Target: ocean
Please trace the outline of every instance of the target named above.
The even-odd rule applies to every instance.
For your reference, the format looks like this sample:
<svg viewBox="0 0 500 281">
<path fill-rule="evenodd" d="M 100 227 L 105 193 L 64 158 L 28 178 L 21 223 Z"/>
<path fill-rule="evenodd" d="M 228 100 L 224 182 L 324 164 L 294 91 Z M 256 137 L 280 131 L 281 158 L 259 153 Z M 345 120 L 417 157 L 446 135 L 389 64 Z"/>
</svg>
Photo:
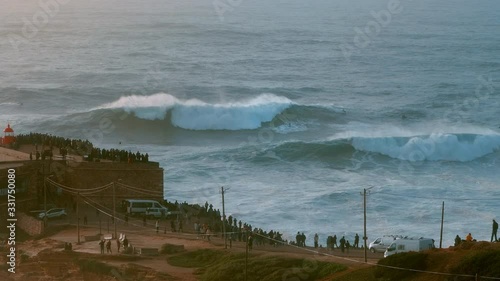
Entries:
<svg viewBox="0 0 500 281">
<path fill-rule="evenodd" d="M 444 201 L 443 247 L 451 246 L 456 235 L 463 237 L 470 232 L 476 240 L 490 240 L 492 218 L 500 219 L 500 105 L 500 2 L 493 0 L 410 1 L 265 0 L 119 0 L 98 1 L 64 0 L 20 1 L 0 0 L 0 123 L 10 123 L 16 133 L 42 132 L 72 138 L 89 139 L 96 147 L 146 152 L 165 169 L 165 196 L 166 200 L 202 204 L 207 201 L 222 210 L 221 185 L 225 188 L 225 213 L 254 226 L 284 233 L 284 238 L 293 239 L 298 231 L 304 232 L 310 246 L 315 232 L 324 246 L 328 235 L 344 236 L 352 242 L 354 235 L 363 233 L 363 193 L 366 189 L 368 243 L 383 234 L 434 238 L 439 246 L 442 205 Z"/>
</svg>

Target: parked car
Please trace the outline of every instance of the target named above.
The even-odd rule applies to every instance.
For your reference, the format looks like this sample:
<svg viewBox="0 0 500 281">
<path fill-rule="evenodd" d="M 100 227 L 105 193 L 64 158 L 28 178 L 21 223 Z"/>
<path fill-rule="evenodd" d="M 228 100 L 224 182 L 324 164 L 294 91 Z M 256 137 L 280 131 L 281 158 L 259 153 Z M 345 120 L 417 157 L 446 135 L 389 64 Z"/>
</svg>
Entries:
<svg viewBox="0 0 500 281">
<path fill-rule="evenodd" d="M 370 243 L 368 248 L 372 253 L 379 252 L 385 252 L 386 250 L 396 238 L 400 238 L 399 236 L 387 235 L 386 235 L 382 237 L 379 237 L 372 242 Z"/>
<path fill-rule="evenodd" d="M 43 212 L 41 212 L 38 216 L 39 219 L 43 219 L 46 217 L 48 218 L 46 219 L 59 218 L 64 218 L 68 215 L 67 214 L 64 208 L 53 208 L 47 211 L 47 213 Z"/>
</svg>

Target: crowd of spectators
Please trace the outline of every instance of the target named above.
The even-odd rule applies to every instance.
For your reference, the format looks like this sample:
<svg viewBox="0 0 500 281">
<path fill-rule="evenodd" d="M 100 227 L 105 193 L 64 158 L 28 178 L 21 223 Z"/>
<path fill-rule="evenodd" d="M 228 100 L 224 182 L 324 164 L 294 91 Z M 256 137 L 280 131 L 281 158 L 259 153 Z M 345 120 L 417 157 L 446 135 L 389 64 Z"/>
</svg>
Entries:
<svg viewBox="0 0 500 281">
<path fill-rule="evenodd" d="M 82 156 L 89 161 L 94 161 L 107 160 L 121 162 L 149 162 L 149 157 L 148 153 L 143 154 L 138 151 L 135 153 L 121 149 L 103 149 L 95 147 L 90 141 L 86 140 L 65 138 L 49 134 L 33 133 L 21 134 L 16 136 L 16 146 L 25 145 L 33 145 L 35 148 L 35 157 L 37 161 L 40 156 L 43 160 L 46 157 L 52 157 L 53 149 L 58 148 L 61 155 L 64 157 L 69 154 Z"/>
</svg>

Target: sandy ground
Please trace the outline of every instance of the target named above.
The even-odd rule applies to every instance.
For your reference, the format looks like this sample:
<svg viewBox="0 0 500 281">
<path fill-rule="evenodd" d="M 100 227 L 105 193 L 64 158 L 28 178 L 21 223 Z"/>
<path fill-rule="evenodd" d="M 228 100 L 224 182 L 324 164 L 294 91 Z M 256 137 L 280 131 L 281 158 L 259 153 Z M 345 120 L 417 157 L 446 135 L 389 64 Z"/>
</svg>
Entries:
<svg viewBox="0 0 500 281">
<path fill-rule="evenodd" d="M 26 152 L 18 151 L 2 147 L 0 147 L 0 162 L 5 161 L 12 161 L 29 160 L 29 151 L 27 154 Z"/>
<path fill-rule="evenodd" d="M 78 231 L 76 225 L 72 223 L 74 219 L 70 212 L 68 219 L 49 221 L 49 228 L 60 230 L 45 238 L 37 240 L 28 240 L 18 245 L 18 252 L 22 252 L 31 257 L 37 257 L 49 250 L 62 252 L 62 248 L 65 242 L 73 244 L 73 251 L 88 255 L 92 258 L 117 267 L 127 264 L 132 264 L 170 275 L 173 280 L 189 281 L 198 280 L 194 273 L 194 269 L 178 267 L 168 264 L 164 255 L 139 257 L 130 260 L 124 260 L 120 257 L 129 256 L 117 252 L 116 240 L 112 240 L 112 254 L 100 254 L 100 249 L 97 241 L 86 241 L 85 236 L 97 236 L 100 232 L 104 236 L 110 236 L 114 231 L 114 227 L 110 222 L 108 234 L 108 222 L 101 221 L 100 228 L 97 215 L 88 219 L 88 225 L 80 227 L 80 241 L 78 245 Z M 121 220 L 117 222 L 117 234 L 124 233 L 134 248 L 159 248 L 164 244 L 183 245 L 186 250 L 207 249 L 218 249 L 230 252 L 245 252 L 245 242 L 233 242 L 230 249 L 228 241 L 226 250 L 222 237 L 212 237 L 210 241 L 197 237 L 186 222 L 186 233 L 174 233 L 164 227 L 160 227 L 160 231 L 156 233 L 153 220 L 149 220 L 144 227 L 142 220 L 131 218 L 127 224 Z M 364 262 L 364 251 L 360 249 L 352 249 L 347 253 L 342 253 L 336 248 L 333 252 L 323 248 L 315 249 L 311 247 L 302 248 L 286 245 L 275 247 L 268 245 L 255 245 L 251 253 L 263 255 L 275 255 L 302 258 L 306 258 L 343 264 L 348 266 L 350 270 L 366 266 Z M 64 278 L 49 277 L 51 273 L 57 276 L 63 276 L 60 271 L 79 271 L 53 256 L 40 258 L 35 264 L 20 265 L 16 274 L 0 274 L 0 280 L 65 280 Z M 375 263 L 382 257 L 381 253 L 375 254 L 368 252 L 368 262 Z M 108 280 L 82 276 L 82 280 L 90 280 L 95 281 Z"/>
</svg>

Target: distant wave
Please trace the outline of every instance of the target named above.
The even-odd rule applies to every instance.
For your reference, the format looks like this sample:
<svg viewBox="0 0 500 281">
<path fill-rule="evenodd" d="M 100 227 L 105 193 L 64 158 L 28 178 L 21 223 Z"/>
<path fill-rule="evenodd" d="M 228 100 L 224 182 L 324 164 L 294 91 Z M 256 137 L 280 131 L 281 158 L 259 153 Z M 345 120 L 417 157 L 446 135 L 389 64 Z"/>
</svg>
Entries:
<svg viewBox="0 0 500 281">
<path fill-rule="evenodd" d="M 334 159 L 344 158 L 349 159 L 355 151 L 354 147 L 350 143 L 348 139 L 342 139 L 338 140 L 321 142 L 314 142 L 292 141 L 282 143 L 273 148 L 269 149 L 259 156 L 269 157 L 269 156 L 288 161 L 307 160 L 323 160 L 327 161 L 336 158 Z"/>
<path fill-rule="evenodd" d="M 352 139 L 352 144 L 357 150 L 380 153 L 398 159 L 412 161 L 422 161 L 426 160 L 435 161 L 459 161 L 463 162 L 473 160 L 494 152 L 500 149 L 500 135 L 494 134 L 483 135 L 477 134 L 431 134 L 429 135 L 406 137 L 380 137 L 372 138 L 356 137 Z"/>
<path fill-rule="evenodd" d="M 277 121 L 276 125 L 288 124 L 293 120 L 305 116 L 332 114 L 336 114 L 343 111 L 332 106 L 318 105 L 299 105 L 288 98 L 271 94 L 262 94 L 256 97 L 242 101 L 222 103 L 208 103 L 197 99 L 181 100 L 172 95 L 164 93 L 160 93 L 148 96 L 124 96 L 113 102 L 91 109 L 94 113 L 105 110 L 121 110 L 140 119 L 149 120 L 169 120 L 173 126 L 191 130 L 247 130 L 260 128 L 263 124 L 273 121 Z"/>
<path fill-rule="evenodd" d="M 489 135 L 471 134 L 432 134 L 421 136 L 399 137 L 355 137 L 318 142 L 304 142 L 300 141 L 283 143 L 266 152 L 267 156 L 271 153 L 282 159 L 292 161 L 300 159 L 315 159 L 350 158 L 355 151 L 362 151 L 370 153 L 375 153 L 406 161 L 455 161 L 464 162 L 474 160 L 496 151 L 500 150 L 500 135 L 493 134 Z"/>
<path fill-rule="evenodd" d="M 0 103 L 0 106 L 20 106 L 24 104 L 21 102 L 2 102 L 4 103 Z"/>
</svg>

